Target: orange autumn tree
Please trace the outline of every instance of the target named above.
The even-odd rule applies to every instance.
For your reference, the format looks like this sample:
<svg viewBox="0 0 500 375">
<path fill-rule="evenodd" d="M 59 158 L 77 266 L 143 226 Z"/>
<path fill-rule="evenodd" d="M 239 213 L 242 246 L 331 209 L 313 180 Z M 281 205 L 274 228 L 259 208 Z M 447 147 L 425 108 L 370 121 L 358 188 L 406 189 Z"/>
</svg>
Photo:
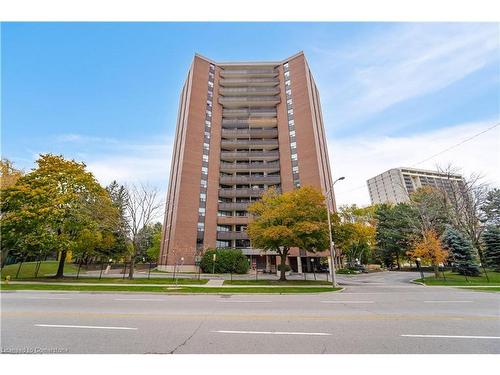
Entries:
<svg viewBox="0 0 500 375">
<path fill-rule="evenodd" d="M 275 252 L 280 256 L 281 264 L 285 264 L 287 255 L 292 247 L 300 248 L 312 253 L 328 249 L 329 242 L 326 207 L 323 194 L 317 188 L 306 186 L 301 188 L 280 194 L 273 188 L 264 193 L 261 199 L 247 208 L 252 216 L 247 231 L 253 246 L 262 250 Z M 280 281 L 286 280 L 284 267 L 280 267 Z"/>
<path fill-rule="evenodd" d="M 416 242 L 412 250 L 408 251 L 407 255 L 414 258 L 421 258 L 424 263 L 429 263 L 433 266 L 436 278 L 439 277 L 439 264 L 444 262 L 448 256 L 448 252 L 443 248 L 440 240 L 437 234 L 434 230 L 428 230 L 423 232 L 423 237 L 420 241 Z"/>
</svg>

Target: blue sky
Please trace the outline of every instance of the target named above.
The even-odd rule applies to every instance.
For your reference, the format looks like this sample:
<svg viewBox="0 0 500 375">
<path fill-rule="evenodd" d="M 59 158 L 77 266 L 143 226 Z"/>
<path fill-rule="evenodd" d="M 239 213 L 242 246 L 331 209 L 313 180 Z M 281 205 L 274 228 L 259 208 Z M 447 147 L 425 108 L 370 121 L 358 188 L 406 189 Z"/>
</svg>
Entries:
<svg viewBox="0 0 500 375">
<path fill-rule="evenodd" d="M 500 24 L 471 23 L 101 23 L 3 23 L 1 29 L 1 95 L 2 155 L 28 171 L 39 153 L 51 152 L 84 161 L 104 185 L 116 178 L 121 182 L 142 182 L 157 186 L 162 192 L 166 190 L 179 93 L 193 56 L 197 52 L 218 61 L 239 60 L 281 60 L 301 50 L 305 52 L 320 91 L 334 176 L 346 175 L 346 180 L 336 189 L 339 203 L 369 204 L 364 180 L 392 167 L 409 166 L 489 127 L 500 120 Z M 487 182 L 500 186 L 500 128 L 496 128 L 453 150 L 418 166 L 428 168 L 451 163 L 461 168 L 463 173 L 482 172 Z"/>
</svg>

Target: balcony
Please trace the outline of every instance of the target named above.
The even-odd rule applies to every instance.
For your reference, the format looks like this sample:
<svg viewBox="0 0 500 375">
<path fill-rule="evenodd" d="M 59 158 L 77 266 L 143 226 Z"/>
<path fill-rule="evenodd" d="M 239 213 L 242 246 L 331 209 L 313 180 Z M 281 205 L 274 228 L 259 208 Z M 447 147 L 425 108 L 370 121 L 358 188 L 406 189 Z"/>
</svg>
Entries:
<svg viewBox="0 0 500 375">
<path fill-rule="evenodd" d="M 270 149 L 274 149 L 278 148 L 278 139 L 231 139 L 227 140 L 222 138 L 221 143 L 221 147 L 225 149 L 234 149 L 254 147 L 255 148 Z"/>
<path fill-rule="evenodd" d="M 233 240 L 244 239 L 248 239 L 248 234 L 244 231 L 236 232 L 238 231 L 218 231 L 217 234 L 217 240 Z"/>
<path fill-rule="evenodd" d="M 249 109 L 245 108 L 237 109 L 228 109 L 224 108 L 222 114 L 224 118 L 235 117 L 276 117 L 277 113 L 276 109 L 267 108 L 259 109 Z"/>
<path fill-rule="evenodd" d="M 277 77 L 279 71 L 272 69 L 222 69 L 220 72 L 220 76 L 226 78 L 254 78 L 273 77 Z"/>
<path fill-rule="evenodd" d="M 223 171 L 233 172 L 246 171 L 265 172 L 263 171 L 271 172 L 280 171 L 280 165 L 279 161 L 277 162 L 270 162 L 266 163 L 262 162 L 238 163 L 234 163 L 220 162 L 220 170 Z"/>
<path fill-rule="evenodd" d="M 223 88 L 222 86 L 219 90 L 219 94 L 222 96 L 250 96 L 254 95 L 258 96 L 273 95 L 277 95 L 280 93 L 280 89 L 277 87 L 229 87 Z"/>
<path fill-rule="evenodd" d="M 255 87 L 262 86 L 273 87 L 279 85 L 279 78 L 269 78 L 221 78 L 220 85 L 224 87 L 233 87 L 244 86 Z"/>
<path fill-rule="evenodd" d="M 244 189 L 219 189 L 219 196 L 222 197 L 230 198 L 235 197 L 249 197 L 247 198 L 259 197 L 267 190 L 265 189 L 258 189 L 260 188 L 253 189 L 248 188 Z"/>
<path fill-rule="evenodd" d="M 217 224 L 224 225 L 243 225 L 248 224 L 249 220 L 249 216 L 218 216 L 217 219 Z"/>
<path fill-rule="evenodd" d="M 248 176 L 220 176 L 219 180 L 221 184 L 280 184 L 280 175 L 264 176 L 258 176 L 250 175 Z"/>
<path fill-rule="evenodd" d="M 227 96 L 223 96 L 219 98 L 219 103 L 226 108 L 248 106 L 273 107 L 280 103 L 280 96 L 233 96 L 229 97 Z"/>
<path fill-rule="evenodd" d="M 278 135 L 278 129 L 256 129 L 258 128 L 252 129 L 248 128 L 244 129 L 228 129 L 222 128 L 222 137 L 227 138 L 276 138 Z"/>
<path fill-rule="evenodd" d="M 218 209 L 224 211 L 231 211 L 235 210 L 240 211 L 246 211 L 248 207 L 252 202 L 219 202 L 218 205 Z"/>
<path fill-rule="evenodd" d="M 272 117 L 267 118 L 242 118 L 244 119 L 231 118 L 223 119 L 222 122 L 223 127 L 228 128 L 271 128 L 276 127 L 277 123 L 277 119 Z"/>
<path fill-rule="evenodd" d="M 279 151 L 237 151 L 233 152 L 227 151 L 222 151 L 220 155 L 221 160 L 246 160 L 250 159 L 259 160 L 274 160 L 279 158 Z"/>
</svg>

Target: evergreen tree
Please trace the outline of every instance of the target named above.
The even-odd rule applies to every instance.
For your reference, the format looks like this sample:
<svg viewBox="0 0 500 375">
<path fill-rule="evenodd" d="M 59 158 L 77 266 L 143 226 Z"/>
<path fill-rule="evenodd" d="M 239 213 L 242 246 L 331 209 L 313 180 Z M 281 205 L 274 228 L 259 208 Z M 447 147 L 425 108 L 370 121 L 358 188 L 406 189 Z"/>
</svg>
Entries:
<svg viewBox="0 0 500 375">
<path fill-rule="evenodd" d="M 484 255 L 485 261 L 485 265 L 494 269 L 495 271 L 500 272 L 500 227 L 496 226 L 488 226 L 483 235 L 483 241 L 485 246 Z"/>
<path fill-rule="evenodd" d="M 479 267 L 476 263 L 472 253 L 473 249 L 469 241 L 458 231 L 451 227 L 447 227 L 442 238 L 443 246 L 449 251 L 455 267 L 456 267 L 458 273 L 467 276 L 478 276 L 480 273 Z"/>
</svg>

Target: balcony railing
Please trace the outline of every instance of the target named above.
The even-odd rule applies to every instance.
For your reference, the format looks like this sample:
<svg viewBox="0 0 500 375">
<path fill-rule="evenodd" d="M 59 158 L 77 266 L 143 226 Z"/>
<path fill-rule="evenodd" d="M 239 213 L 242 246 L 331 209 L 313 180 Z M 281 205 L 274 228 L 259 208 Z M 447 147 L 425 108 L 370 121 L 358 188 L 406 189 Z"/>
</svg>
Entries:
<svg viewBox="0 0 500 375">
<path fill-rule="evenodd" d="M 275 78 L 221 78 L 220 85 L 224 87 L 235 86 L 277 86 L 279 83 L 279 79 Z"/>
<path fill-rule="evenodd" d="M 276 139 L 231 139 L 227 140 L 222 138 L 221 143 L 221 147 L 226 148 L 244 148 L 242 147 L 277 148 L 278 146 L 278 140 Z"/>
<path fill-rule="evenodd" d="M 217 223 L 223 225 L 241 225 L 248 224 L 249 220 L 249 216 L 218 216 L 217 219 Z"/>
<path fill-rule="evenodd" d="M 264 160 L 276 158 L 279 158 L 279 151 L 235 151 L 237 152 L 222 151 L 220 155 L 220 159 L 235 160 L 240 160 L 251 159 Z"/>
<path fill-rule="evenodd" d="M 251 202 L 222 202 L 218 203 L 218 209 L 220 210 L 227 211 L 231 211 L 235 210 L 240 211 L 246 211 Z"/>
<path fill-rule="evenodd" d="M 260 138 L 274 138 L 278 136 L 278 129 L 259 129 L 255 128 L 237 129 L 228 129 L 222 128 L 222 136 L 227 138 L 231 137 L 238 138 L 248 137 L 249 138 L 253 137 Z"/>
<path fill-rule="evenodd" d="M 272 107 L 277 105 L 280 101 L 280 96 L 233 96 L 229 97 L 225 96 L 219 97 L 219 103 L 225 107 L 230 107 L 253 106 L 267 106 Z"/>
<path fill-rule="evenodd" d="M 244 231 L 218 231 L 217 234 L 217 239 L 220 240 L 230 240 L 247 239 L 249 238 L 247 233 Z"/>
<path fill-rule="evenodd" d="M 260 171 L 279 170 L 280 168 L 280 162 L 273 162 L 265 163 L 261 162 L 241 163 L 234 163 L 220 162 L 220 171 L 248 171 L 252 170 L 256 171 Z"/>
<path fill-rule="evenodd" d="M 229 87 L 223 88 L 222 86 L 219 90 L 219 94 L 223 96 L 235 96 L 240 95 L 244 96 L 249 95 L 277 95 L 280 93 L 280 89 L 277 87 Z"/>
<path fill-rule="evenodd" d="M 259 197 L 266 191 L 266 189 L 254 188 L 256 189 L 250 188 L 238 189 L 230 188 L 232 189 L 222 188 L 220 189 L 219 190 L 219 196 L 228 198 L 235 197 L 246 197 L 250 198 Z"/>
<path fill-rule="evenodd" d="M 260 176 L 251 175 L 247 176 L 220 176 L 219 180 L 221 184 L 276 184 L 280 183 L 280 176 Z"/>
<path fill-rule="evenodd" d="M 240 109 L 229 109 L 223 108 L 223 117 L 276 117 L 277 113 L 276 109 L 270 109 L 266 108 L 260 109 L 248 109 L 244 108 Z"/>
<path fill-rule="evenodd" d="M 273 69 L 222 69 L 220 72 L 221 77 L 228 77 L 226 78 L 235 77 L 275 77 L 278 75 L 278 71 Z"/>
</svg>

